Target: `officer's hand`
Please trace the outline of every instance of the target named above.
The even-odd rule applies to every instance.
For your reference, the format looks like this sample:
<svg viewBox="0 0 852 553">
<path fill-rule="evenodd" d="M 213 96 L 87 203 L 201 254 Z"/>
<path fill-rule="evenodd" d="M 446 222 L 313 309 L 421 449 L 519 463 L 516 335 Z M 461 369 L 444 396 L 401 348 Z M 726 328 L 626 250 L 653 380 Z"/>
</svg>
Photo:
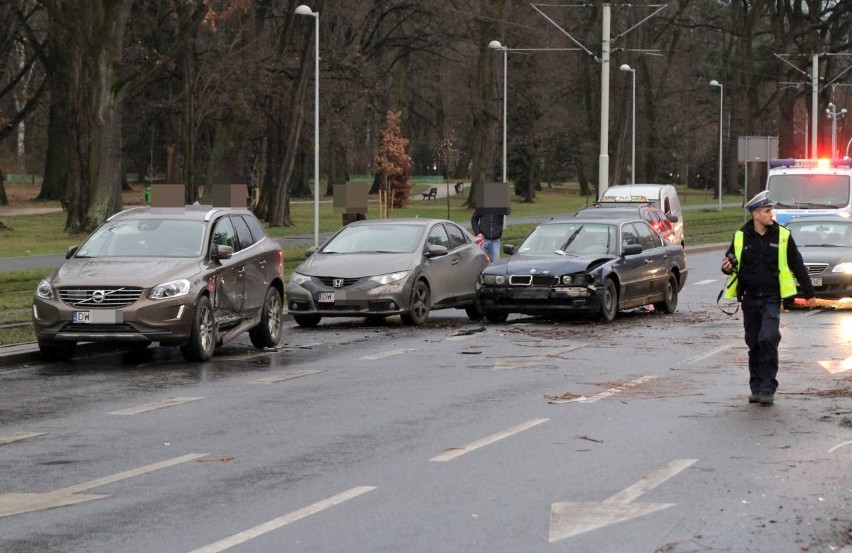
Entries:
<svg viewBox="0 0 852 553">
<path fill-rule="evenodd" d="M 727 274 L 730 274 L 733 268 L 733 266 L 729 259 L 726 257 L 722 259 L 721 267 L 722 271 Z"/>
</svg>

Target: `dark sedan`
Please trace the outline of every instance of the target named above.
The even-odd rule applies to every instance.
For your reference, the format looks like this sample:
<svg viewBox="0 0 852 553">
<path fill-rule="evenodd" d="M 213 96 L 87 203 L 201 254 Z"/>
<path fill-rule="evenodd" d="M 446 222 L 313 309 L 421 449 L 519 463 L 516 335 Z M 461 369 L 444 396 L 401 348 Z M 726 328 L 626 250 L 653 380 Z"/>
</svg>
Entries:
<svg viewBox="0 0 852 553">
<path fill-rule="evenodd" d="M 807 268 L 817 297 L 828 298 L 840 298 L 852 296 L 852 222 L 849 218 L 837 216 L 798 217 L 789 221 L 786 226 L 790 230 Z"/>
<path fill-rule="evenodd" d="M 577 314 L 595 317 L 608 322 L 614 320 L 618 311 L 648 305 L 669 314 L 676 310 L 679 292 L 684 286 L 688 271 L 683 248 L 679 245 L 667 245 L 645 220 L 629 219 L 602 221 L 597 218 L 576 217 L 544 223 L 537 227 L 517 249 L 507 245 L 503 250 L 512 257 L 484 268 L 481 277 L 480 301 L 486 318 L 491 322 L 504 322 L 510 313 L 537 315 L 556 315 Z"/>
</svg>

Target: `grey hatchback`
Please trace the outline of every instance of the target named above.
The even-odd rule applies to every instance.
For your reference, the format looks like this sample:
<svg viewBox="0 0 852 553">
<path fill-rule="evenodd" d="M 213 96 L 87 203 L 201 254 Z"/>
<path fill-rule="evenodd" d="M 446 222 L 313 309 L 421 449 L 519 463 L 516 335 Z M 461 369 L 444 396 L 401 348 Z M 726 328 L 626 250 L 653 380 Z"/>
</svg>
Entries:
<svg viewBox="0 0 852 553">
<path fill-rule="evenodd" d="M 39 283 L 33 299 L 33 321 L 42 357 L 53 360 L 67 360 L 73 356 L 78 342 L 111 342 L 143 345 L 158 342 L 162 345 L 179 345 L 183 356 L 189 361 L 204 361 L 212 356 L 216 347 L 247 331 L 253 345 L 259 348 L 275 346 L 279 340 L 282 320 L 283 276 L 283 254 L 279 245 L 268 237 L 256 217 L 246 209 L 192 205 L 181 207 L 156 207 L 132 208 L 114 215 L 90 235 L 81 246 L 70 248 L 63 265 Z"/>
<path fill-rule="evenodd" d="M 478 295 L 478 279 L 480 272 L 488 263 L 486 255 L 467 231 L 451 221 L 434 219 L 411 218 L 354 222 L 344 227 L 296 268 L 290 279 L 288 287 L 288 310 L 298 325 L 305 327 L 316 326 L 323 317 L 338 317 L 342 316 L 380 318 L 399 314 L 407 325 L 421 325 L 426 322 L 431 310 L 445 308 L 463 308 L 471 319 L 482 318 Z"/>
</svg>

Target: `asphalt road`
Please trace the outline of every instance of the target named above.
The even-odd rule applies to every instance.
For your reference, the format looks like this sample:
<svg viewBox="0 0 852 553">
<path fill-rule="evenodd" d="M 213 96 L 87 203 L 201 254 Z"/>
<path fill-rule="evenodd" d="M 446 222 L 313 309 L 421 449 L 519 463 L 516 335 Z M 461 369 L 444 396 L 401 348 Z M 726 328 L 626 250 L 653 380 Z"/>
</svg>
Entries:
<svg viewBox="0 0 852 553">
<path fill-rule="evenodd" d="M 852 356 L 848 315 L 839 311 L 795 311 L 782 315 L 781 386 L 775 407 L 749 405 L 741 318 L 724 315 L 713 304 L 721 283 L 717 252 L 689 254 L 690 280 L 672 317 L 638 310 L 622 314 L 613 325 L 513 317 L 507 325 L 480 325 L 454 312 L 435 312 L 426 328 L 408 328 L 393 320 L 381 326 L 364 326 L 361 320 L 326 321 L 310 331 L 289 326 L 279 351 L 256 352 L 243 342 L 224 348 L 210 363 L 186 365 L 174 349 L 152 348 L 141 354 L 85 357 L 66 364 L 32 364 L 0 371 L 0 552 L 406 551 L 523 552 L 558 551 L 654 552 L 743 551 L 770 552 L 852 552 L 852 378 L 844 362 Z"/>
</svg>

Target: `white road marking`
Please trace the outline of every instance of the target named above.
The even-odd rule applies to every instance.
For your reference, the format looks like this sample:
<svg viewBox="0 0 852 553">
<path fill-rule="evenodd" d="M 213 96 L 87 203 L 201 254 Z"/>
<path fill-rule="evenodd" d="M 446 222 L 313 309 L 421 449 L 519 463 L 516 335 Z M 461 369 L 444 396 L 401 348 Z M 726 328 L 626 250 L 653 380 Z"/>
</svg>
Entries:
<svg viewBox="0 0 852 553">
<path fill-rule="evenodd" d="M 374 355 L 366 356 L 359 358 L 359 360 L 380 360 L 394 356 L 403 354 L 416 350 L 412 349 L 399 349 L 395 350 L 392 350 L 380 353 Z"/>
<path fill-rule="evenodd" d="M 848 441 L 839 444 L 831 448 L 828 452 L 830 454 L 844 446 L 852 445 L 852 441 Z"/>
<path fill-rule="evenodd" d="M 701 286 L 711 284 L 719 281 L 721 279 L 707 279 L 705 280 L 698 281 L 692 284 L 695 286 Z"/>
<path fill-rule="evenodd" d="M 4 445 L 15 442 L 39 436 L 46 434 L 42 432 L 20 432 L 6 436 L 0 436 L 0 445 Z"/>
<path fill-rule="evenodd" d="M 492 435 L 470 443 L 464 446 L 450 449 L 442 454 L 432 458 L 428 461 L 437 462 L 446 462 L 485 446 L 492 444 L 498 441 L 548 421 L 550 419 L 533 419 Z"/>
<path fill-rule="evenodd" d="M 691 364 L 696 362 L 702 360 L 731 348 L 731 345 L 724 345 L 699 355 L 690 358 L 684 361 L 684 364 Z"/>
<path fill-rule="evenodd" d="M 695 463 L 698 459 L 678 459 L 671 462 L 667 466 L 644 478 L 635 484 L 599 503 L 589 502 L 572 502 L 552 503 L 551 510 L 549 542 L 553 542 L 647 514 L 673 506 L 669 503 L 655 503 L 635 504 L 631 502 L 650 490 L 676 475 Z"/>
<path fill-rule="evenodd" d="M 586 346 L 586 344 L 574 344 L 574 345 L 540 353 L 536 355 L 526 356 L 500 357 L 496 359 L 494 370 L 504 370 L 528 367 L 541 365 L 544 362 L 556 358 L 560 358 L 562 354 L 579 349 Z"/>
<path fill-rule="evenodd" d="M 202 397 L 177 397 L 171 399 L 117 411 L 108 413 L 112 415 L 133 415 L 155 410 L 166 408 L 198 400 L 205 399 Z"/>
<path fill-rule="evenodd" d="M 314 504 L 269 521 L 229 537 L 214 543 L 194 550 L 189 553 L 217 553 L 248 541 L 264 534 L 342 503 L 377 488 L 373 486 L 359 486 Z"/>
<path fill-rule="evenodd" d="M 271 384 L 312 375 L 323 372 L 323 370 L 300 370 L 296 371 L 293 371 L 279 375 L 256 380 L 254 383 Z"/>
<path fill-rule="evenodd" d="M 834 374 L 847 371 L 852 369 L 852 357 L 847 357 L 846 359 L 840 360 L 836 360 L 818 361 L 819 364 L 830 373 Z"/>
<path fill-rule="evenodd" d="M 45 493 L 0 493 L 0 518 L 30 512 L 65 506 L 110 496 L 106 495 L 82 495 L 81 492 L 97 487 L 112 483 L 204 457 L 210 454 L 190 454 L 115 474 Z"/>
<path fill-rule="evenodd" d="M 593 403 L 605 398 L 610 397 L 628 388 L 637 386 L 642 384 L 645 382 L 658 378 L 658 375 L 646 375 L 617 387 L 610 388 L 604 391 L 589 397 L 584 396 L 567 400 L 553 399 L 555 400 L 549 400 L 548 403 L 555 404 L 572 403 L 570 402 L 583 403 Z"/>
</svg>

